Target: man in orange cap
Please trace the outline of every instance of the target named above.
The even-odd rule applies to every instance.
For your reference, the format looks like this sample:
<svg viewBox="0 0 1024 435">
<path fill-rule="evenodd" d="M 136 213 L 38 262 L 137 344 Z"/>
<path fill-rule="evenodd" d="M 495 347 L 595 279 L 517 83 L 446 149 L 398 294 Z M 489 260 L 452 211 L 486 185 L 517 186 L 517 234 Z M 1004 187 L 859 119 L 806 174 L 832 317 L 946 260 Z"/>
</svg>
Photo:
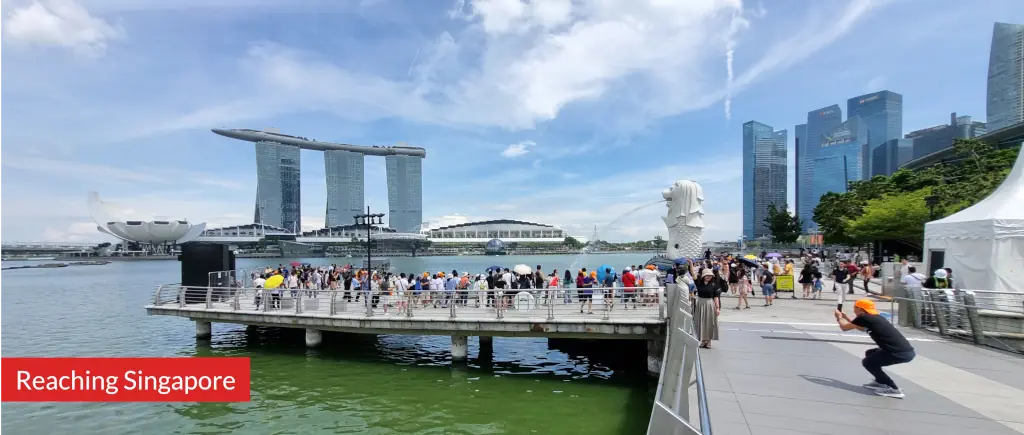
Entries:
<svg viewBox="0 0 1024 435">
<path fill-rule="evenodd" d="M 906 396 L 895 383 L 882 369 L 886 366 L 910 362 L 916 355 L 915 351 L 906 338 L 887 320 L 880 315 L 871 299 L 864 298 L 857 301 L 854 306 L 856 317 L 851 320 L 846 314 L 839 310 L 834 313 L 841 330 L 846 331 L 855 329 L 867 332 L 870 337 L 878 347 L 867 350 L 862 361 L 864 368 L 874 376 L 874 382 L 863 385 L 878 395 L 895 398 L 902 398 Z"/>
</svg>

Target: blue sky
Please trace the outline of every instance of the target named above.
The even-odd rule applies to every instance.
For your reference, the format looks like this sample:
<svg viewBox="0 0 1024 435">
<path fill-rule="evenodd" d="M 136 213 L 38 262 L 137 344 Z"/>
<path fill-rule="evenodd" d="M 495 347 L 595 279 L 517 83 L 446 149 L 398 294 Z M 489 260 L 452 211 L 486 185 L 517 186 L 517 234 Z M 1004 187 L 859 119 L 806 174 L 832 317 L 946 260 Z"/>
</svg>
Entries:
<svg viewBox="0 0 1024 435">
<path fill-rule="evenodd" d="M 213 135 L 209 128 L 279 128 L 282 132 L 331 141 L 383 146 L 403 142 L 429 150 L 424 165 L 424 218 L 459 213 L 474 219 L 511 218 L 559 225 L 585 236 L 596 226 L 607 240 L 635 240 L 663 233 L 662 206 L 649 206 L 609 226 L 622 213 L 653 201 L 676 179 L 693 179 L 704 185 L 708 240 L 734 239 L 741 233 L 741 123 L 752 119 L 789 131 L 791 161 L 793 129 L 812 110 L 883 88 L 904 94 L 904 132 L 946 122 L 953 111 L 983 120 L 988 51 L 993 21 L 1024 22 L 1024 2 L 1013 0 L 761 0 L 624 1 L 426 0 L 180 0 L 3 0 L 2 237 L 5 241 L 103 240 L 88 215 L 85 198 L 90 189 L 121 205 L 131 218 L 164 216 L 225 225 L 251 222 L 255 192 L 254 145 Z M 307 229 L 323 225 L 325 194 L 322 154 L 303 150 L 303 223 Z M 387 210 L 383 159 L 367 159 L 367 203 L 377 210 Z"/>
</svg>

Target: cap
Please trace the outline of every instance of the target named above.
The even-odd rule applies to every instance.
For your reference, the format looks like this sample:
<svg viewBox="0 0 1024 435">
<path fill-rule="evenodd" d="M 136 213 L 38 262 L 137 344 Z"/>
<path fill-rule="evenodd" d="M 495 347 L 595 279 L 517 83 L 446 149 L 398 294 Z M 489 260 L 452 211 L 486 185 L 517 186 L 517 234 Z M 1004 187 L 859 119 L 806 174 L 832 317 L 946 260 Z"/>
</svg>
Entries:
<svg viewBox="0 0 1024 435">
<path fill-rule="evenodd" d="M 875 304 L 872 300 L 867 298 L 863 298 L 856 301 L 854 306 L 861 309 L 870 314 L 876 315 L 880 312 L 875 308 Z"/>
</svg>

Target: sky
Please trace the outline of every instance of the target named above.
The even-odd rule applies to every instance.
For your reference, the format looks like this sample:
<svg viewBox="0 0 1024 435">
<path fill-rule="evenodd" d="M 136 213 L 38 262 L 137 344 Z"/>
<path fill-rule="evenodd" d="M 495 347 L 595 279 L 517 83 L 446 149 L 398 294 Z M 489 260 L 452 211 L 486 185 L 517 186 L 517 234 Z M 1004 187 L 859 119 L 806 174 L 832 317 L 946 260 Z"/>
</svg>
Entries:
<svg viewBox="0 0 1024 435">
<path fill-rule="evenodd" d="M 2 160 L 2 240 L 7 241 L 105 241 L 87 211 L 86 198 L 90 190 L 121 206 L 126 217 L 187 219 L 216 226 L 251 223 L 255 193 L 255 145 L 214 135 L 210 128 L 270 128 L 319 140 L 368 145 L 406 144 L 427 149 L 423 170 L 424 220 L 457 213 L 476 220 L 505 218 L 557 225 L 574 234 L 618 241 L 648 239 L 665 232 L 660 192 L 681 178 L 699 182 L 705 191 L 705 240 L 735 240 L 741 235 L 742 123 L 753 119 L 789 132 L 790 173 L 795 125 L 805 122 L 807 112 L 884 88 L 904 95 L 904 132 L 948 122 L 950 111 L 984 120 L 988 54 L 993 21 L 1024 22 L 1024 2 L 1013 0 L 628 0 L 178 0 L 2 0 Z M 302 222 L 305 230 L 323 227 L 325 202 L 323 154 L 302 151 Z M 366 205 L 387 212 L 387 194 L 383 158 L 366 158 Z"/>
</svg>

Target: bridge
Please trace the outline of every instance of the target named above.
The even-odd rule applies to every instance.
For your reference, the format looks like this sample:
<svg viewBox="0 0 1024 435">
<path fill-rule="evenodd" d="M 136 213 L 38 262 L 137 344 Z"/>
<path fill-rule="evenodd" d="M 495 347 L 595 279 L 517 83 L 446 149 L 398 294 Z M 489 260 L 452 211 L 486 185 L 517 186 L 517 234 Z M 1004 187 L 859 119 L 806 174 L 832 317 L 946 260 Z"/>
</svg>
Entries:
<svg viewBox="0 0 1024 435">
<path fill-rule="evenodd" d="M 886 368 L 907 395 L 905 400 L 877 396 L 859 385 L 871 381 L 859 359 L 874 344 L 863 331 L 840 332 L 832 318 L 835 300 L 777 299 L 772 307 L 759 307 L 735 310 L 737 300 L 725 295 L 719 320 L 720 340 L 709 350 L 698 350 L 688 296 L 673 284 L 648 305 L 624 310 L 620 301 L 609 307 L 598 297 L 592 313 L 580 313 L 578 304 L 516 297 L 509 305 L 488 308 L 485 294 L 469 293 L 465 301 L 445 307 L 417 304 L 409 311 L 385 310 L 347 297 L 344 291 L 285 292 L 273 305 L 255 304 L 255 288 L 158 286 L 147 314 L 186 317 L 196 322 L 196 337 L 209 337 L 216 322 L 304 329 L 306 345 L 319 346 L 323 330 L 376 334 L 451 335 L 452 360 L 459 361 L 467 357 L 467 337 L 478 335 L 482 352 L 493 347 L 492 336 L 647 340 L 649 367 L 659 378 L 648 434 L 727 434 L 834 434 L 838 433 L 1019 435 L 1024 433 L 1024 376 L 1024 357 L 985 345 L 984 334 L 963 333 L 961 329 L 994 328 L 970 313 L 977 308 L 952 301 L 891 298 L 880 306 L 890 317 L 910 315 L 898 323 L 912 325 L 899 328 L 917 350 L 917 358 L 910 363 Z M 1003 314 L 1024 317 L 1019 309 Z M 905 303 L 913 309 L 898 310 Z"/>
<path fill-rule="evenodd" d="M 71 252 L 79 252 L 85 250 L 89 250 L 95 247 L 97 243 L 54 242 L 32 242 L 10 241 L 5 241 L 0 244 L 0 250 L 6 256 L 29 255 L 56 254 Z"/>
<path fill-rule="evenodd" d="M 481 351 L 493 349 L 493 336 L 586 339 L 624 339 L 647 340 L 647 369 L 660 378 L 659 395 L 668 398 L 657 402 L 651 421 L 651 433 L 710 434 L 710 423 L 703 393 L 699 358 L 688 298 L 673 285 L 670 299 L 665 296 L 664 288 L 639 288 L 639 293 L 652 289 L 650 298 L 638 304 L 607 303 L 598 293 L 591 310 L 581 309 L 579 302 L 567 302 L 555 291 L 535 297 L 526 292 L 488 302 L 488 291 L 470 291 L 436 305 L 436 301 L 411 296 L 387 311 L 384 307 L 391 301 L 384 295 L 377 306 L 355 298 L 360 292 L 332 290 L 282 290 L 280 297 L 265 296 L 256 289 L 244 287 L 191 287 L 176 284 L 159 286 L 154 293 L 152 304 L 145 306 L 148 314 L 185 317 L 195 321 L 197 338 L 210 337 L 213 322 L 304 329 L 306 346 L 320 346 L 324 331 L 376 334 L 451 335 L 451 353 L 453 362 L 467 359 L 469 336 L 479 336 Z M 695 385 L 693 405 L 698 407 L 703 425 L 689 423 L 690 394 L 682 393 L 690 389 L 691 380 Z M 219 281 L 213 276 L 230 274 L 213 272 L 211 282 Z M 677 332 L 670 332 L 670 323 Z"/>
</svg>

